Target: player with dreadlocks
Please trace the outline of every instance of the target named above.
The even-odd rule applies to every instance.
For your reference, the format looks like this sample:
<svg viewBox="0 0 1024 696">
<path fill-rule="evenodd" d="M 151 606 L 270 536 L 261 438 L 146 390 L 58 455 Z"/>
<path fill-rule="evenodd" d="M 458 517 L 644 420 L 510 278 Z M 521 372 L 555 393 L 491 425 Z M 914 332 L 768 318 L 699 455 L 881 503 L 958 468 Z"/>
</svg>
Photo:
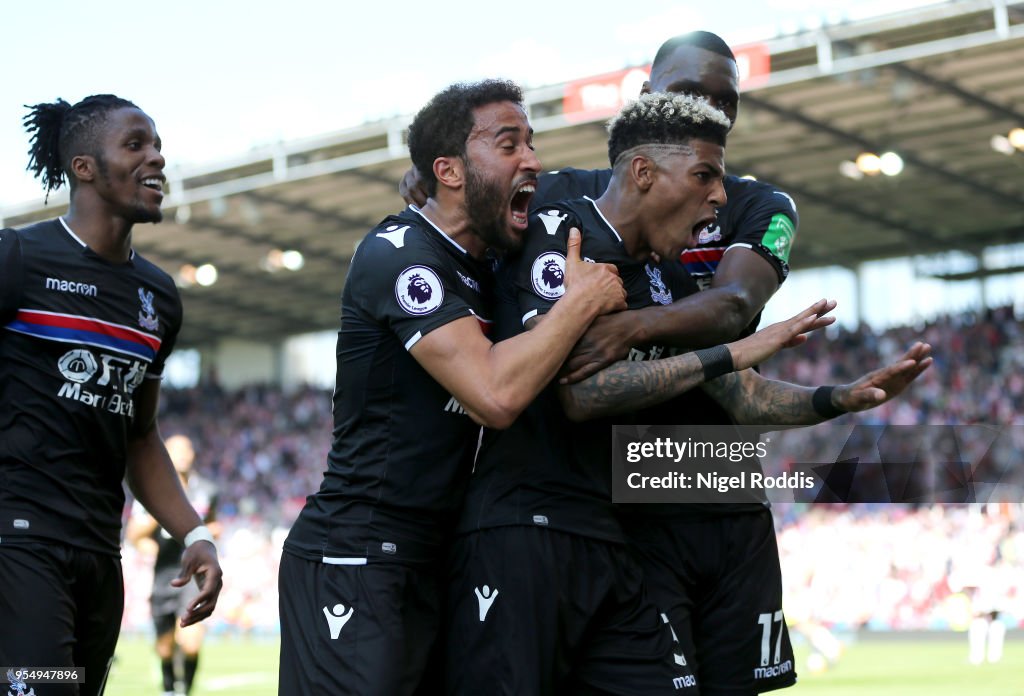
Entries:
<svg viewBox="0 0 1024 696">
<path fill-rule="evenodd" d="M 0 230 L 0 413 L 0 626 L 0 665 L 76 667 L 84 672 L 85 684 L 47 685 L 47 694 L 102 694 L 119 630 L 124 598 L 119 545 L 124 497 L 122 479 L 167 532 L 186 546 L 176 587 L 186 585 L 194 575 L 201 589 L 181 623 L 190 625 L 211 615 L 223 582 L 212 537 L 186 499 L 155 423 L 161 375 L 181 325 L 181 302 L 171 277 L 132 250 L 133 224 L 160 221 L 164 179 L 161 142 L 152 119 L 131 102 L 112 95 L 94 95 L 72 105 L 63 100 L 32 106 L 24 122 L 31 137 L 30 167 L 48 193 L 66 183 L 71 191 L 68 214 L 18 230 Z"/>
</svg>

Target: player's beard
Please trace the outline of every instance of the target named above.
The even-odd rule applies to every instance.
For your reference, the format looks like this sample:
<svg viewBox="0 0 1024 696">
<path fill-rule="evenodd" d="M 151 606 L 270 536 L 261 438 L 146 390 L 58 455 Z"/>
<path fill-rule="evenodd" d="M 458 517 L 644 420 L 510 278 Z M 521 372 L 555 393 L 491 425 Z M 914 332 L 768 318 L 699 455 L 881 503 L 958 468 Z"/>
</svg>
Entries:
<svg viewBox="0 0 1024 696">
<path fill-rule="evenodd" d="M 484 176 L 468 161 L 466 171 L 465 207 L 473 229 L 489 248 L 502 251 L 516 251 L 522 246 L 522 239 L 517 235 L 511 234 L 508 228 L 507 219 L 510 203 L 509 194 L 501 189 L 499 185 Z"/>
</svg>

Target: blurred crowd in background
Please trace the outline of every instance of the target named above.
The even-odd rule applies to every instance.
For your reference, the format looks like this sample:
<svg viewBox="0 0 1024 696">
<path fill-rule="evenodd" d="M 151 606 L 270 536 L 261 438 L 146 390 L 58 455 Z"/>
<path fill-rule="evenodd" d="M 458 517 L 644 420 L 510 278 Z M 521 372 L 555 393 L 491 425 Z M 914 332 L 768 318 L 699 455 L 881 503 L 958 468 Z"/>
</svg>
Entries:
<svg viewBox="0 0 1024 696">
<path fill-rule="evenodd" d="M 913 506 L 907 504 L 777 505 L 775 511 L 786 589 L 786 618 L 797 626 L 821 625 L 840 630 L 966 629 L 973 613 L 996 611 L 1009 628 L 1024 627 L 1024 494 L 998 504 Z M 210 626 L 214 633 L 277 634 L 277 570 L 281 544 L 307 495 L 319 488 L 332 431 L 331 392 L 308 388 L 286 393 L 275 387 L 257 385 L 230 392 L 208 383 L 188 390 L 164 390 L 161 419 L 163 436 L 181 432 L 193 438 L 197 455 L 194 470 L 219 485 L 222 532 L 219 543 L 226 584 Z M 932 343 L 935 363 L 902 397 L 873 411 L 842 417 L 869 424 L 1024 425 L 1024 324 L 1008 306 L 879 332 L 863 327 L 855 331 L 836 329 L 813 337 L 805 346 L 782 353 L 762 368 L 766 376 L 806 385 L 841 383 L 894 360 L 917 339 Z M 152 582 L 152 560 L 127 546 L 124 551 L 126 597 L 125 632 L 151 631 L 148 598 Z"/>
</svg>

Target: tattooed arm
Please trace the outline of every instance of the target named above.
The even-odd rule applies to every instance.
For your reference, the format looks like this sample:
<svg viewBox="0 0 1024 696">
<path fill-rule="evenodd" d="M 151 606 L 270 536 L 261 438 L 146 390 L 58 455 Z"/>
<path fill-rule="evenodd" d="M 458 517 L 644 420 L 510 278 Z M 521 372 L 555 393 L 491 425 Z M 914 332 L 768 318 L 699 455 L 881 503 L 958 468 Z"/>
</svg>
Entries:
<svg viewBox="0 0 1024 696">
<path fill-rule="evenodd" d="M 702 389 L 730 414 L 739 425 L 795 426 L 816 424 L 827 419 L 815 411 L 812 404 L 812 398 L 816 389 L 764 378 L 751 368 L 740 373 L 728 374 L 701 385 Z M 832 392 L 833 406 L 840 408 L 835 402 L 838 389 Z"/>
<path fill-rule="evenodd" d="M 560 387 L 559 393 L 563 408 L 570 420 L 579 421 L 631 412 L 666 401 L 704 382 L 703 365 L 693 352 L 662 359 L 646 361 L 619 361 L 581 382 Z"/>
<path fill-rule="evenodd" d="M 703 384 L 702 388 L 741 425 L 799 426 L 816 424 L 827 419 L 814 408 L 812 399 L 816 389 L 764 378 L 753 370 L 728 374 Z M 840 411 L 849 412 L 868 410 L 888 401 L 898 395 L 933 362 L 929 355 L 931 348 L 928 344 L 918 342 L 911 347 L 900 360 L 890 365 L 868 373 L 852 383 L 836 386 L 831 393 L 831 405 Z"/>
<path fill-rule="evenodd" d="M 571 420 L 580 421 L 634 411 L 666 401 L 704 382 L 704 369 L 700 359 L 693 352 L 652 361 L 621 361 L 580 382 L 560 387 L 560 396 L 565 412 Z M 835 301 L 822 300 L 788 320 L 771 325 L 746 338 L 724 345 L 731 355 L 733 369 L 742 370 L 761 362 L 785 347 L 798 345 L 806 340 L 806 333 L 831 324 L 834 318 L 825 315 L 835 307 Z"/>
</svg>

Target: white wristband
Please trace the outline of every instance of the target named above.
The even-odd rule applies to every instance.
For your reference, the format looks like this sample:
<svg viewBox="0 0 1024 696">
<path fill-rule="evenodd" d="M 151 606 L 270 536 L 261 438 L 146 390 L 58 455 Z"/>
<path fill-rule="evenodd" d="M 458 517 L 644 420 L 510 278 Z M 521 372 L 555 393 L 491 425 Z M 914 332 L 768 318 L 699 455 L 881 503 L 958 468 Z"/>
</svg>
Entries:
<svg viewBox="0 0 1024 696">
<path fill-rule="evenodd" d="M 215 545 L 214 537 L 208 528 L 204 525 L 200 525 L 187 534 L 184 539 L 184 545 L 186 549 L 198 541 L 207 541 Z"/>
</svg>

